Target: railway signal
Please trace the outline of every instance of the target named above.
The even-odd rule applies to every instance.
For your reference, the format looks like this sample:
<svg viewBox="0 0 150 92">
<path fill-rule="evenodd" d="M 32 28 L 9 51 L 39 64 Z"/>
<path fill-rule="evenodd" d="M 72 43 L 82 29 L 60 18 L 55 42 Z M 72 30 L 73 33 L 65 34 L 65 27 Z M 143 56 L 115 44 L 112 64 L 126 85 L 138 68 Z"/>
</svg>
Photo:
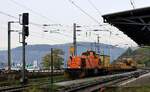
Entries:
<svg viewBox="0 0 150 92">
<path fill-rule="evenodd" d="M 23 31 L 22 33 L 23 35 L 23 32 L 26 37 L 29 36 L 29 26 L 28 28 L 29 22 L 29 13 L 24 13 L 19 16 L 21 16 L 20 19 L 22 20 L 19 21 L 20 25 L 24 26 L 23 27 Z"/>
<path fill-rule="evenodd" d="M 29 14 L 27 13 L 23 13 L 22 16 L 22 25 L 28 25 L 29 23 Z"/>
<path fill-rule="evenodd" d="M 25 43 L 26 36 L 29 36 L 29 30 L 28 26 L 29 22 L 29 13 L 23 13 L 22 16 L 22 21 L 21 19 L 20 23 L 22 26 L 22 48 L 23 46 L 22 51 L 22 76 L 21 80 L 20 80 L 23 85 L 27 83 L 26 71 L 25 68 L 26 64 L 25 55 L 25 45 L 27 45 L 26 41 Z"/>
<path fill-rule="evenodd" d="M 29 22 L 29 14 L 27 13 L 23 13 L 22 16 L 22 22 L 24 34 L 26 36 L 30 35 L 29 34 L 29 30 L 28 26 Z"/>
<path fill-rule="evenodd" d="M 27 26 L 25 26 L 23 27 L 24 33 L 25 36 L 29 36 L 29 27 Z"/>
</svg>

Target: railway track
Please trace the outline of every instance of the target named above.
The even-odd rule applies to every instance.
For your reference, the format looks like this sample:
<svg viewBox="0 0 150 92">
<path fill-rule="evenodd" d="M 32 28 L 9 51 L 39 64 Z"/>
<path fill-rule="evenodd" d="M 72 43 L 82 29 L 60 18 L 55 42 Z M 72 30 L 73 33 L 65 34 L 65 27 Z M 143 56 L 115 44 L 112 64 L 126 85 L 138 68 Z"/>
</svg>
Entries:
<svg viewBox="0 0 150 92">
<path fill-rule="evenodd" d="M 32 86 L 34 86 L 47 85 L 51 83 L 49 82 L 45 82 L 41 83 L 33 84 L 21 85 L 11 86 L 7 86 L 0 88 L 0 92 L 21 92 L 26 89 Z"/>
<path fill-rule="evenodd" d="M 47 79 L 43 78 L 41 79 L 35 79 L 29 80 L 30 82 L 29 83 L 25 85 L 20 85 L 22 84 L 18 85 L 15 85 L 11 86 L 13 85 L 9 86 L 1 86 L 0 88 L 0 92 L 22 92 L 24 90 L 29 88 L 33 86 L 37 86 L 50 85 L 51 84 L 50 79 L 51 78 L 45 78 Z M 56 83 L 57 82 L 68 81 L 68 79 L 63 79 L 62 77 L 58 77 L 56 78 L 55 76 L 53 82 Z M 58 79 L 59 78 L 59 80 L 55 80 Z"/>
<path fill-rule="evenodd" d="M 6 72 L 8 71 L 4 72 L 6 71 L 0 73 L 0 82 L 5 82 L 3 81 L 10 80 L 19 80 L 21 77 L 22 76 L 21 71 L 16 71 Z M 29 79 L 38 78 L 44 77 L 51 76 L 51 70 L 35 70 L 33 71 L 28 71 L 27 70 L 26 75 Z M 63 75 L 64 74 L 64 70 L 54 70 L 53 72 L 53 76 Z M 0 84 L 1 87 L 1 83 Z"/>
<path fill-rule="evenodd" d="M 23 90 L 29 86 L 24 86 L 18 85 L 20 86 L 10 86 L 12 87 L 6 86 L 0 89 L 0 92 L 18 92 L 22 90 Z"/>
<path fill-rule="evenodd" d="M 114 84 L 117 83 L 127 80 L 131 78 L 140 76 L 141 75 L 148 73 L 148 72 L 144 70 L 139 70 L 141 71 L 136 71 L 124 73 L 111 75 L 104 76 L 91 78 L 82 79 L 76 80 L 72 80 L 68 81 L 68 80 L 55 81 L 55 83 L 53 84 L 61 86 L 57 90 L 57 92 L 92 92 L 97 90 L 101 90 L 100 89 Z M 28 84 L 23 86 L 24 85 L 8 86 L 0 87 L 0 92 L 19 92 L 28 88 L 32 86 L 45 85 L 51 84 L 50 83 L 50 81 L 44 81 L 42 82 L 37 82 Z M 138 73 L 138 76 L 137 75 Z"/>
<path fill-rule="evenodd" d="M 29 73 L 33 73 L 34 76 L 35 76 L 35 78 L 33 77 L 31 79 L 31 76 L 28 80 L 28 81 L 27 85 L 21 85 L 19 79 L 17 81 L 17 79 L 1 81 L 0 84 L 0 92 L 17 92 L 15 91 L 19 92 L 17 91 L 21 92 L 23 90 L 33 86 L 47 85 L 51 83 L 50 81 L 50 77 L 51 77 L 50 73 L 47 75 L 45 76 L 47 77 L 43 76 L 42 77 L 36 76 L 35 75 L 35 74 L 32 72 Z M 58 71 L 57 73 L 57 71 L 53 73 L 53 79 L 54 79 L 53 81 L 54 83 L 57 82 L 67 81 L 69 79 L 66 79 L 63 75 L 63 71 Z M 43 73 L 48 73 L 48 71 L 44 71 Z M 36 73 L 39 73 L 37 70 Z M 9 73 L 8 75 L 10 76 Z"/>
<path fill-rule="evenodd" d="M 61 84 L 65 86 L 59 87 L 61 88 L 56 91 L 60 92 L 91 92 L 95 91 L 94 92 L 101 89 L 102 88 L 112 85 L 115 83 L 118 83 L 132 78 L 137 77 L 144 74 L 148 73 L 148 71 L 142 70 L 137 70 L 139 71 L 134 71 L 125 73 L 110 75 L 100 77 L 93 79 L 82 81 L 84 80 L 65 82 L 55 84 L 57 85 L 61 85 Z"/>
</svg>

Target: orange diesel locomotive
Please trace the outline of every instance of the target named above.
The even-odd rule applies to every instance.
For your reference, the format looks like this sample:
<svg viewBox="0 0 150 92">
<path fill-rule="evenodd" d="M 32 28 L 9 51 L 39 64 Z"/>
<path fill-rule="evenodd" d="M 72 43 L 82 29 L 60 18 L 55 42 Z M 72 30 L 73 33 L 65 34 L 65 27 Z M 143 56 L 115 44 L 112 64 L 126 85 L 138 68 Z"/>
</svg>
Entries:
<svg viewBox="0 0 150 92">
<path fill-rule="evenodd" d="M 129 64 L 124 62 L 123 62 L 120 64 L 116 63 L 118 64 L 110 64 L 110 57 L 107 55 L 100 55 L 95 53 L 95 51 L 86 51 L 88 52 L 84 52 L 80 55 L 82 56 L 70 56 L 67 62 L 67 68 L 65 70 L 65 76 L 72 78 L 78 78 L 78 77 L 80 78 L 88 76 L 91 76 L 102 75 L 110 73 L 122 72 L 134 70 L 136 69 L 136 67 L 134 63 Z"/>
<path fill-rule="evenodd" d="M 93 75 L 97 75 L 102 72 L 103 68 L 102 70 L 101 61 L 101 60 L 99 56 L 100 55 L 98 55 L 93 51 L 86 51 L 88 52 L 84 52 L 80 55 L 82 56 L 70 56 L 67 63 L 67 70 L 66 68 L 65 73 L 67 76 L 76 77 L 81 77 Z"/>
</svg>

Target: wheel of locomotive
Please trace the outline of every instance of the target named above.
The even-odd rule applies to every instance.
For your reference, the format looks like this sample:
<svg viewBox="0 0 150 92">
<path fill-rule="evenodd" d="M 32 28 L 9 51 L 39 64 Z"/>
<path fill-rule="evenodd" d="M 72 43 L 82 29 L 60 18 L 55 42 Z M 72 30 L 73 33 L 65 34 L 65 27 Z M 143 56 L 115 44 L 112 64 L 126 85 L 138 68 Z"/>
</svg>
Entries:
<svg viewBox="0 0 150 92">
<path fill-rule="evenodd" d="M 65 77 L 67 78 L 71 78 L 68 72 L 65 71 L 64 74 Z"/>
<path fill-rule="evenodd" d="M 97 68 L 95 69 L 94 70 L 94 75 L 98 75 L 99 72 Z"/>
<path fill-rule="evenodd" d="M 86 69 L 82 69 L 79 75 L 79 78 L 82 78 L 86 76 Z"/>
<path fill-rule="evenodd" d="M 108 73 L 107 69 L 104 69 L 103 72 L 104 75 L 108 74 Z"/>
</svg>

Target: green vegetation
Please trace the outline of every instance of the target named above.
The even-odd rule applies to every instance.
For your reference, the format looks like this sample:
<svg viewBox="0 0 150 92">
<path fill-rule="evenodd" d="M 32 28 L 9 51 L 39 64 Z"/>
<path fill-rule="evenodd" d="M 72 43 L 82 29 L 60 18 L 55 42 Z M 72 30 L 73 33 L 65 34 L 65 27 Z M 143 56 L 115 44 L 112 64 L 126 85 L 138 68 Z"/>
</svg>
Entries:
<svg viewBox="0 0 150 92">
<path fill-rule="evenodd" d="M 144 48 L 139 48 L 133 51 L 131 48 L 128 48 L 126 52 L 122 54 L 119 58 L 124 58 L 128 57 L 133 59 L 134 60 L 139 64 L 145 64 L 145 65 L 150 67 L 150 47 L 144 47 L 146 48 L 142 47 Z"/>
<path fill-rule="evenodd" d="M 41 83 L 46 85 L 50 85 L 51 81 L 50 77 L 52 76 L 48 76 L 43 78 L 39 78 L 29 79 L 28 81 L 28 85 L 34 85 L 30 87 L 26 90 L 24 91 L 27 92 L 39 92 L 39 91 L 34 91 L 35 89 L 39 89 L 39 86 Z M 5 86 L 15 86 L 20 85 L 20 81 L 18 80 L 13 80 L 9 81 L 11 80 L 5 80 L 7 81 L 0 82 L 0 87 Z M 57 82 L 66 80 L 66 78 L 62 75 L 60 76 L 53 76 L 53 81 L 54 83 Z M 32 90 L 33 91 L 28 91 L 28 90 Z M 43 92 L 41 90 L 40 92 Z"/>
<path fill-rule="evenodd" d="M 29 88 L 24 90 L 23 92 L 44 92 L 44 90 L 40 89 L 40 86 L 33 86 L 29 87 Z"/>
<path fill-rule="evenodd" d="M 47 78 L 40 78 L 42 79 L 39 78 L 37 82 L 37 79 L 32 80 L 34 79 L 30 80 L 32 81 L 33 86 L 30 87 L 25 90 L 24 92 L 51 92 L 52 89 L 52 92 L 56 92 L 56 89 L 60 88 L 58 87 L 60 86 L 53 85 L 53 86 L 52 88 L 50 77 L 45 77 Z M 62 81 L 67 79 L 62 75 L 63 76 L 56 76 L 53 78 L 54 82 L 53 80 L 54 84 L 56 82 Z M 42 83 L 43 83 L 42 85 L 38 85 Z M 44 84 L 45 83 L 47 84 Z"/>
<path fill-rule="evenodd" d="M 61 66 L 63 63 L 64 58 L 61 56 L 65 54 L 64 53 L 61 49 L 54 49 L 53 52 L 53 61 L 54 59 L 53 63 L 54 61 L 53 65 L 54 63 L 54 68 L 59 69 L 61 68 Z M 43 57 L 42 62 L 43 60 L 42 64 L 45 69 L 50 69 L 51 63 L 51 53 L 49 53 Z"/>
</svg>

